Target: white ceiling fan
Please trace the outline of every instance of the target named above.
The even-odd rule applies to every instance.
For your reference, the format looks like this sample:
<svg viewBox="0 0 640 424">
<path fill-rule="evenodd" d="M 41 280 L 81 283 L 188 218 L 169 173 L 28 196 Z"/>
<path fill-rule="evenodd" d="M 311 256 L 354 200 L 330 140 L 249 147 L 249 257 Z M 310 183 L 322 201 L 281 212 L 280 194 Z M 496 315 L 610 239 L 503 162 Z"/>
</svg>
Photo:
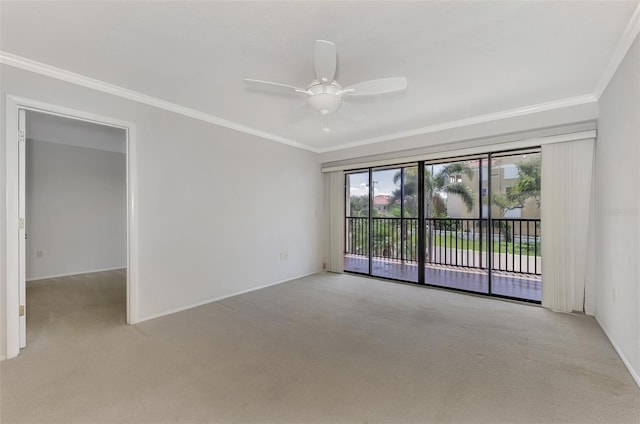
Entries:
<svg viewBox="0 0 640 424">
<path fill-rule="evenodd" d="M 339 110 L 344 115 L 355 120 L 363 119 L 364 115 L 358 111 L 344 106 L 343 99 L 349 96 L 366 96 L 390 93 L 405 90 L 407 86 L 407 79 L 403 77 L 394 77 L 371 80 L 358 83 L 344 88 L 334 79 L 336 70 L 337 57 L 334 43 L 322 40 L 316 40 L 314 51 L 314 65 L 316 77 L 306 88 L 302 88 L 280 83 L 253 79 L 244 79 L 245 83 L 258 87 L 272 87 L 296 95 L 306 95 L 308 105 L 314 110 L 325 116 Z M 323 129 L 329 131 L 328 124 Z"/>
</svg>

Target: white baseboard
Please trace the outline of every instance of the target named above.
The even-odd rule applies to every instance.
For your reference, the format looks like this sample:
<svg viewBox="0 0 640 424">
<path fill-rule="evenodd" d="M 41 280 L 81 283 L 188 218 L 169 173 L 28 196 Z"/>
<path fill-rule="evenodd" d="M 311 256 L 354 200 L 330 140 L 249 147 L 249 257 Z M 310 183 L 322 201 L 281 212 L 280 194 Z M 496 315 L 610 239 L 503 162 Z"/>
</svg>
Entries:
<svg viewBox="0 0 640 424">
<path fill-rule="evenodd" d="M 77 272 L 68 273 L 62 274 L 51 275 L 33 278 L 27 279 L 26 282 L 38 281 L 39 280 L 64 277 L 77 275 L 93 273 L 110 271 L 124 269 L 126 269 L 126 265 L 117 267 L 101 269 L 88 270 Z"/>
<path fill-rule="evenodd" d="M 311 272 L 298 276 L 263 285 L 230 294 L 208 299 L 200 302 L 195 303 L 185 306 L 171 309 L 161 313 L 152 315 L 139 319 L 135 322 L 131 324 L 136 324 L 145 321 L 161 317 L 193 308 L 236 296 L 273 286 L 285 283 L 297 279 L 306 277 L 310 275 L 318 274 L 318 272 Z"/>
<path fill-rule="evenodd" d="M 618 346 L 613 340 L 607 331 L 604 327 L 599 321 L 597 317 L 595 317 L 596 321 L 605 334 L 619 356 L 628 370 L 636 384 L 640 387 L 640 376 L 632 366 L 622 351 Z"/>
</svg>

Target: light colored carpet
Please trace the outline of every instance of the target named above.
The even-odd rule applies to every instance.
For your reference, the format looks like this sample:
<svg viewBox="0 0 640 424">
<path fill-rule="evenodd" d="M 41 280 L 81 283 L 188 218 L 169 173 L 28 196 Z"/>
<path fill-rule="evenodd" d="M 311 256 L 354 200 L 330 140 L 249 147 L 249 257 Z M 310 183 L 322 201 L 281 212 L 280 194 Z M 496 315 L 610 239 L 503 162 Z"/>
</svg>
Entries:
<svg viewBox="0 0 640 424">
<path fill-rule="evenodd" d="M 538 423 L 640 423 L 640 392 L 594 319 L 586 316 L 553 313 L 538 307 L 346 275 L 322 274 L 304 278 L 132 326 L 124 325 L 124 272 L 96 273 L 79 278 L 43 281 L 29 285 L 29 347 L 17 358 L 1 363 L 1 422 L 339 422 Z"/>
</svg>

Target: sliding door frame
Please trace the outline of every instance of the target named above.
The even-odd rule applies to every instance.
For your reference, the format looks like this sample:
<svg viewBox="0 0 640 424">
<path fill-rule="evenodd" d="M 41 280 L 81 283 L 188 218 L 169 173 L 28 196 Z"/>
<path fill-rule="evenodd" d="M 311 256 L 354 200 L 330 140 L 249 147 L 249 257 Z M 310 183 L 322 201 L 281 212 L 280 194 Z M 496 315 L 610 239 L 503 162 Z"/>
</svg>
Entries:
<svg viewBox="0 0 640 424">
<path fill-rule="evenodd" d="M 511 149 L 429 160 L 429 164 L 454 162 L 474 157 L 478 159 L 478 178 L 479 200 L 478 214 L 480 226 L 479 237 L 479 245 L 481 250 L 485 237 L 487 246 L 484 251 L 480 250 L 480 265 L 482 269 L 482 254 L 486 255 L 485 259 L 487 275 L 487 292 L 481 292 L 426 283 L 425 277 L 426 227 L 425 166 L 428 161 L 422 160 L 387 165 L 380 167 L 372 167 L 356 169 L 345 171 L 345 197 L 350 194 L 346 182 L 347 174 L 368 173 L 368 242 L 368 273 L 344 270 L 347 272 L 395 281 L 480 295 L 507 299 L 536 304 L 540 304 L 540 301 L 497 294 L 493 293 L 493 278 L 494 248 L 493 244 L 492 188 L 493 162 L 494 156 L 501 156 L 524 151 L 538 150 L 541 146 L 532 146 Z M 373 173 L 376 168 L 385 168 L 398 167 L 401 171 L 401 217 L 404 218 L 404 176 L 406 168 L 416 164 L 418 171 L 418 231 L 417 250 L 418 282 L 373 275 L 373 249 L 374 245 L 373 230 L 373 215 L 375 191 Z M 484 218 L 482 205 L 483 197 L 482 193 L 483 185 L 483 165 L 485 161 L 487 174 L 486 191 L 487 212 Z M 345 225 L 345 242 L 348 236 L 348 225 Z M 401 240 L 401 249 L 404 249 L 405 240 Z M 347 211 L 345 206 L 345 219 Z"/>
</svg>

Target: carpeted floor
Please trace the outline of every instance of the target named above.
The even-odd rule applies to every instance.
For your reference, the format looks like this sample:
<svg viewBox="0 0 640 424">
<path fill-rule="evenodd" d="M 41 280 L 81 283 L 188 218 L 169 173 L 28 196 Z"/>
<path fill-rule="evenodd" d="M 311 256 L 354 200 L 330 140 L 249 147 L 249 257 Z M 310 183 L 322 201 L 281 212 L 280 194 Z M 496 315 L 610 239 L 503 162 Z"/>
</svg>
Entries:
<svg viewBox="0 0 640 424">
<path fill-rule="evenodd" d="M 28 346 L 18 358 L 1 362 L 0 420 L 4 423 L 23 422 L 293 422 L 548 423 L 640 423 L 640 391 L 592 317 L 553 313 L 539 307 L 347 275 L 319 274 L 132 326 L 125 325 L 125 283 L 123 270 L 29 283 L 28 288 L 29 315 Z"/>
</svg>

